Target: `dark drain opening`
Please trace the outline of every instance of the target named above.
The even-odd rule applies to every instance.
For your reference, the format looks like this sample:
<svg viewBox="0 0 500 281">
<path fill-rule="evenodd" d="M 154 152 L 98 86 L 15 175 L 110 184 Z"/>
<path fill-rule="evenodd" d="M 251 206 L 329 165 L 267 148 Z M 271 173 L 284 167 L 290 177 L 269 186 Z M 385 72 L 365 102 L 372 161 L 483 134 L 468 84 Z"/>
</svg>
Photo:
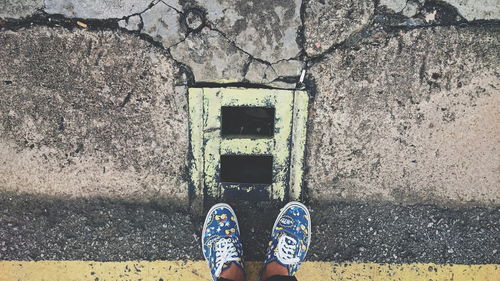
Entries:
<svg viewBox="0 0 500 281">
<path fill-rule="evenodd" d="M 268 184 L 272 184 L 272 176 L 273 157 L 266 155 L 221 155 L 221 172 L 220 174 L 221 182 L 230 183 Z"/>
<path fill-rule="evenodd" d="M 267 137 L 272 137 L 274 133 L 275 108 L 257 107 L 228 107 L 226 106 L 221 108 L 222 122 L 222 131 L 221 129 L 222 136 L 244 136 Z"/>
</svg>

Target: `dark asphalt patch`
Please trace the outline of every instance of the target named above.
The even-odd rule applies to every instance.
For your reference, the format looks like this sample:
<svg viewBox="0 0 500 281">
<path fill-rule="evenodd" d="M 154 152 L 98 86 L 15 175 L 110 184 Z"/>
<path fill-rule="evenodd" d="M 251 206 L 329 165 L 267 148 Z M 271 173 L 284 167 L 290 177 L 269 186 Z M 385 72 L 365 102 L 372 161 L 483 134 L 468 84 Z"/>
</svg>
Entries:
<svg viewBox="0 0 500 281">
<path fill-rule="evenodd" d="M 173 260 L 202 259 L 198 236 L 203 218 L 190 216 L 188 211 L 182 208 L 151 203 L 134 203 L 104 199 L 87 199 L 67 200 L 1 193 L 0 198 L 0 260 L 86 260 L 109 261 L 140 260 Z M 373 262 L 382 263 L 400 263 L 421 262 L 471 264 L 500 264 L 500 209 L 478 207 L 456 208 L 445 208 L 428 205 L 403 206 L 385 203 L 330 202 L 313 204 L 311 211 L 313 223 L 313 238 L 308 260 Z M 238 215 L 247 260 L 262 260 L 271 228 L 280 206 L 269 202 L 233 203 L 233 207 Z"/>
<path fill-rule="evenodd" d="M 420 205 L 404 206 L 389 204 L 332 203 L 319 206 L 313 209 L 311 215 L 313 219 L 313 238 L 311 259 L 318 260 L 353 261 L 390 263 L 428 262 L 442 264 L 446 263 L 465 264 L 500 264 L 500 208 L 489 209 L 477 207 L 465 208 L 444 208 L 427 205 Z"/>
<path fill-rule="evenodd" d="M 101 199 L 91 199 L 65 200 L 50 198 L 43 198 L 25 195 L 21 196 L 14 196 L 7 194 L 0 194 L 0 260 L 85 260 L 108 261 L 143 260 L 153 260 L 202 259 L 198 240 L 194 234 L 194 229 L 188 212 L 178 207 L 161 206 L 155 203 L 134 203 Z"/>
</svg>

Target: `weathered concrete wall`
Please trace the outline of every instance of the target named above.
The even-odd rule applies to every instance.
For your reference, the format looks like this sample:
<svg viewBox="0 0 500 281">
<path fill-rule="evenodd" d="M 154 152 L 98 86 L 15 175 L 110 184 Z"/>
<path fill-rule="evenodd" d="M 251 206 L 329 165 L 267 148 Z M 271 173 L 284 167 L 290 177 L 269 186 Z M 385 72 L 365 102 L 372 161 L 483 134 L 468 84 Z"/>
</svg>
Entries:
<svg viewBox="0 0 500 281">
<path fill-rule="evenodd" d="M 499 144 L 500 83 L 498 77 L 500 68 L 498 50 L 500 33 L 498 27 L 439 27 L 423 29 L 417 29 L 395 35 L 379 33 L 363 41 L 355 48 L 335 51 L 311 69 L 318 86 L 317 94 L 311 109 L 308 151 L 308 169 L 307 179 L 310 197 L 320 200 L 338 199 L 393 200 L 401 202 L 434 202 L 465 203 L 471 201 L 500 204 L 499 172 L 500 154 L 498 150 Z"/>
<path fill-rule="evenodd" d="M 335 50 L 315 64 L 310 71 L 317 84 L 316 96 L 311 107 L 306 181 L 309 197 L 315 200 L 355 199 L 360 200 L 392 200 L 409 203 L 426 202 L 500 204 L 498 166 L 499 103 L 498 86 L 499 59 L 496 50 L 499 39 L 498 27 L 441 27 L 420 29 L 392 34 L 378 33 L 357 43 L 351 48 Z M 109 31 L 103 32 L 38 27 L 33 29 L 1 32 L 0 39 L 6 46 L 1 49 L 0 88 L 0 160 L 0 185 L 2 190 L 70 196 L 105 196 L 146 200 L 154 198 L 175 198 L 187 204 L 188 189 L 186 180 L 187 130 L 186 95 L 182 88 L 176 93 L 174 83 L 179 81 L 174 63 L 157 48 L 134 36 Z"/>
<path fill-rule="evenodd" d="M 169 198 L 177 200 L 181 204 L 187 204 L 187 185 L 183 176 L 186 172 L 186 154 L 188 145 L 186 95 L 184 91 L 177 93 L 174 86 L 177 70 L 172 60 L 163 54 L 161 50 L 134 36 L 112 32 L 96 32 L 39 27 L 15 32 L 9 31 L 0 32 L 0 104 L 0 190 L 74 197 L 105 196 L 142 200 Z"/>
<path fill-rule="evenodd" d="M 284 0 L 256 2 L 239 0 L 135 1 L 59 1 L 24 0 L 0 2 L 0 59 L 0 154 L 0 184 L 9 190 L 76 196 L 106 196 L 149 199 L 157 196 L 187 199 L 186 166 L 188 139 L 185 89 L 175 91 L 174 83 L 180 83 L 175 64 L 184 64 L 191 82 L 251 83 L 282 88 L 294 88 L 303 69 L 312 67 L 309 72 L 317 87 L 311 109 L 306 183 L 309 197 L 319 200 L 355 199 L 395 200 L 399 202 L 430 202 L 499 204 L 498 102 L 498 21 L 468 23 L 467 21 L 499 19 L 498 0 L 486 1 L 484 5 L 469 0 L 423 1 Z M 57 25 L 84 30 L 39 27 L 19 30 L 20 26 Z"/>
</svg>

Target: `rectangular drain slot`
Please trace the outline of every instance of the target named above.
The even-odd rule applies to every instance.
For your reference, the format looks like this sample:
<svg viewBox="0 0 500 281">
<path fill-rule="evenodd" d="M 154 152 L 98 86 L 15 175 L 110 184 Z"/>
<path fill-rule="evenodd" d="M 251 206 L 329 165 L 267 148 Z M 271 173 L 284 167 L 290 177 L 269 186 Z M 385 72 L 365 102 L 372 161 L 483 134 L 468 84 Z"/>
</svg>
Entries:
<svg viewBox="0 0 500 281">
<path fill-rule="evenodd" d="M 309 95 L 306 91 L 256 88 L 247 89 L 234 87 L 218 88 L 189 88 L 188 100 L 190 121 L 190 145 L 192 158 L 189 162 L 190 172 L 190 188 L 196 205 L 202 201 L 208 204 L 225 200 L 274 200 L 281 201 L 298 200 L 302 194 L 302 189 Z"/>
<path fill-rule="evenodd" d="M 221 168 L 220 172 L 221 182 L 228 183 L 266 184 L 272 184 L 273 176 L 272 168 L 273 166 L 273 157 L 266 155 L 221 155 Z"/>
<path fill-rule="evenodd" d="M 237 136 L 272 137 L 274 134 L 275 108 L 257 107 L 241 107 L 223 106 L 221 110 L 222 123 L 221 126 L 222 128 L 221 132 L 222 136 Z"/>
</svg>

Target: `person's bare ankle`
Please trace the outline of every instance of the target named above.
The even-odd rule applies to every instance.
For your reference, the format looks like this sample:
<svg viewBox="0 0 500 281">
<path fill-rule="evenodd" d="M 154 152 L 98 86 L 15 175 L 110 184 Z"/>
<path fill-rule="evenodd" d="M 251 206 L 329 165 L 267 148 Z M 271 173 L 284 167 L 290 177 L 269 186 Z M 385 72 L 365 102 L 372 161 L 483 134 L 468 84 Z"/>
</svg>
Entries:
<svg viewBox="0 0 500 281">
<path fill-rule="evenodd" d="M 244 271 L 240 267 L 233 263 L 231 263 L 231 265 L 221 273 L 219 277 L 236 281 L 245 281 L 245 275 Z"/>
<path fill-rule="evenodd" d="M 287 276 L 289 275 L 288 270 L 287 268 L 274 261 L 266 265 L 262 273 L 261 280 L 264 281 L 273 276 L 278 275 Z"/>
</svg>

